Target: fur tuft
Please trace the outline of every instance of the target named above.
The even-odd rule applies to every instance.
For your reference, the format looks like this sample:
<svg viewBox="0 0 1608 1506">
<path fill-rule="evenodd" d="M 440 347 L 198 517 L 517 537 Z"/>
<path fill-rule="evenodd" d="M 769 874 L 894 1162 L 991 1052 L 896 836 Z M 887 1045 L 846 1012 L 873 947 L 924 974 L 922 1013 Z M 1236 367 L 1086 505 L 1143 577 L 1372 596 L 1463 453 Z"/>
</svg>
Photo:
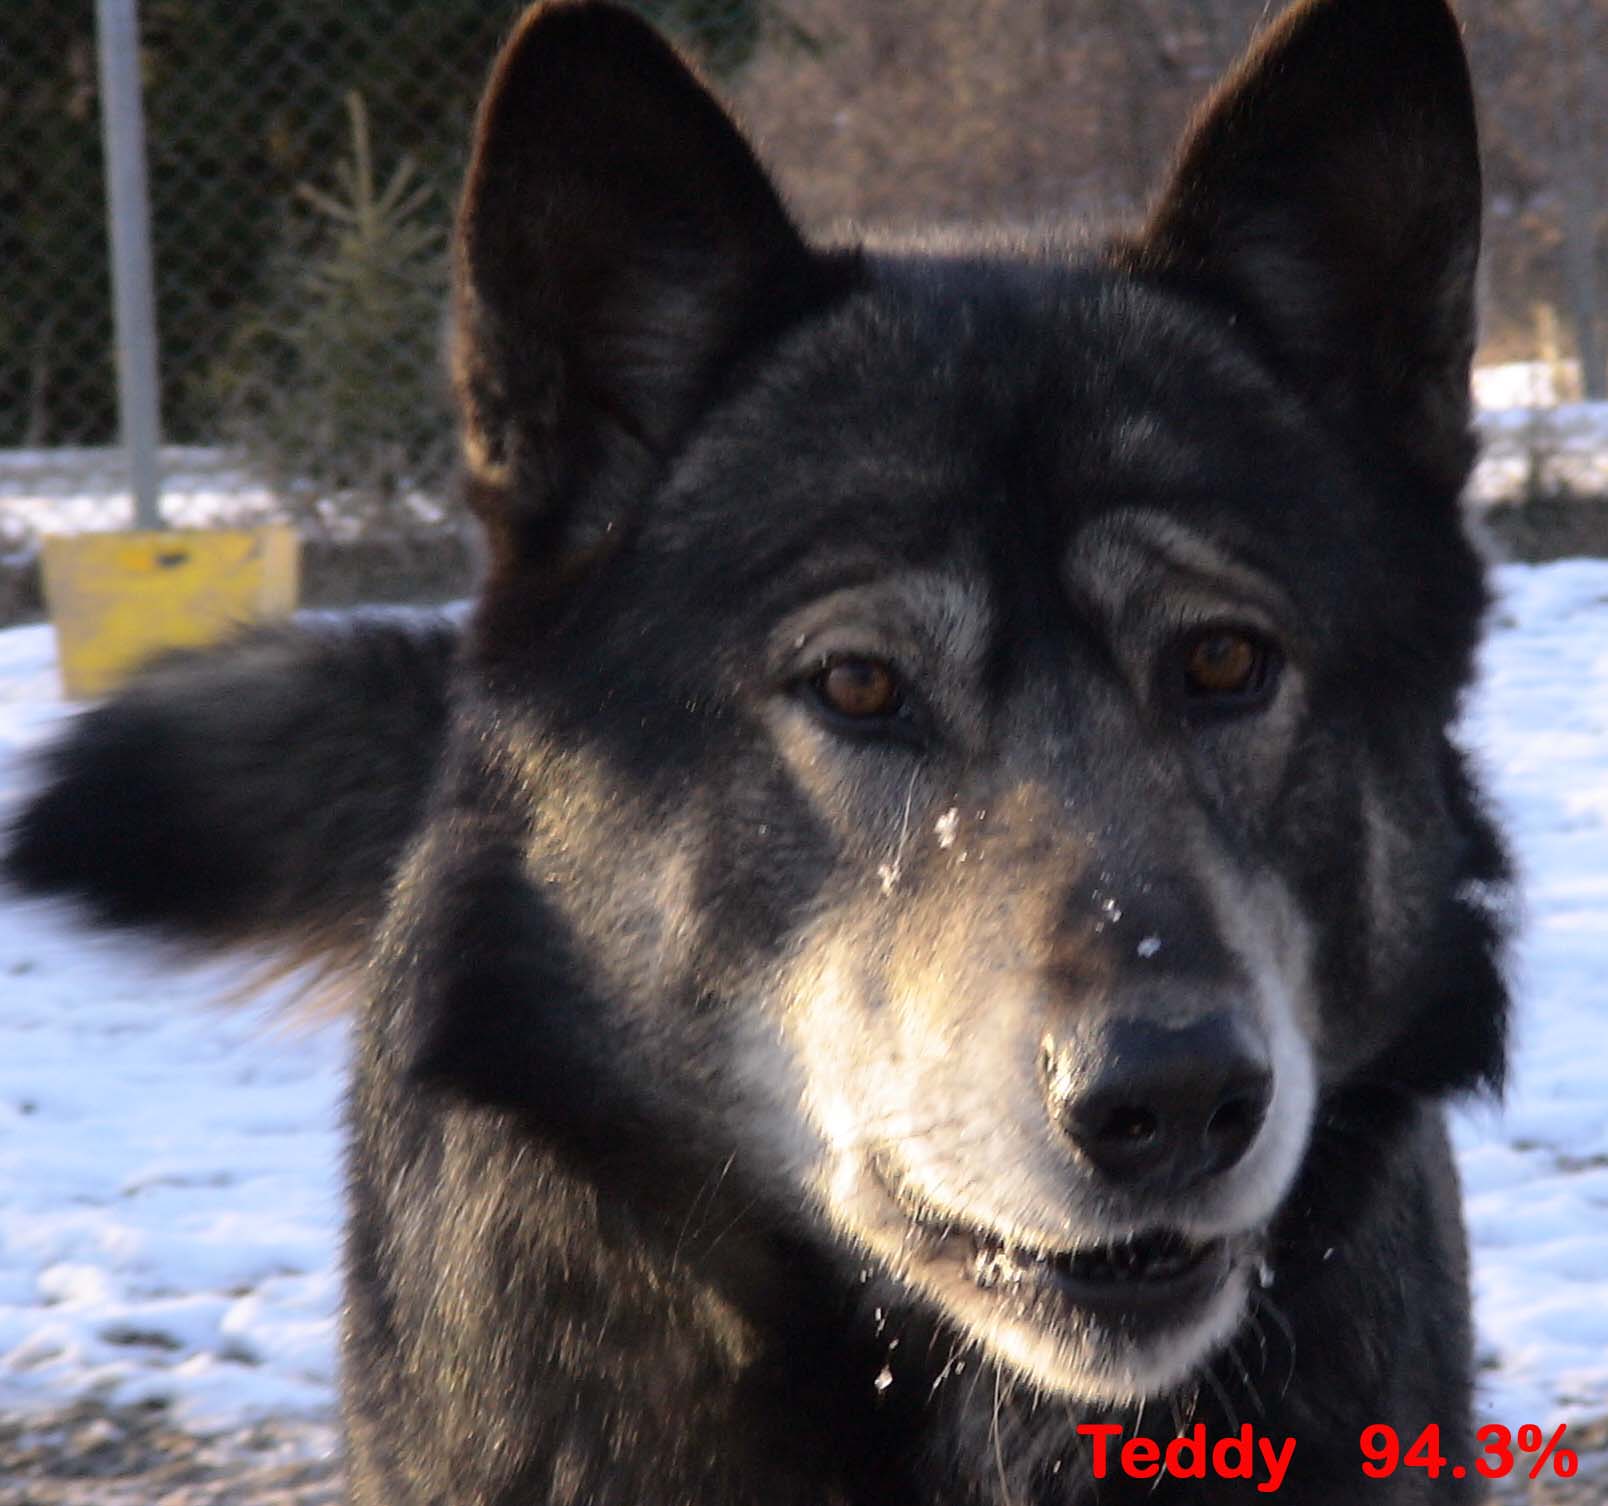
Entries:
<svg viewBox="0 0 1608 1506">
<path fill-rule="evenodd" d="M 390 873 L 421 819 L 447 731 L 448 675 L 459 631 L 444 621 L 407 622 L 378 618 L 252 630 L 220 649 L 181 652 L 160 660 L 122 691 L 86 712 L 40 757 L 38 788 L 13 820 L 0 874 L 23 891 L 74 902 L 99 926 L 144 931 L 201 952 L 261 944 L 337 966 L 360 958 L 385 905 Z"/>
</svg>

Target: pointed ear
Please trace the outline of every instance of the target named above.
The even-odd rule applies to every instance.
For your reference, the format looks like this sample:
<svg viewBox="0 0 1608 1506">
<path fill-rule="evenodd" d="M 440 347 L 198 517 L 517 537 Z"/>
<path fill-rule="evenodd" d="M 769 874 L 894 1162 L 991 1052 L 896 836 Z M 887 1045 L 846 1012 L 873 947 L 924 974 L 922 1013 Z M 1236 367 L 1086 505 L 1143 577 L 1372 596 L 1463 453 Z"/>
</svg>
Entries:
<svg viewBox="0 0 1608 1506">
<path fill-rule="evenodd" d="M 500 56 L 481 106 L 455 243 L 455 369 L 472 503 L 490 529 L 494 567 L 500 549 L 574 556 L 601 540 L 732 360 L 801 312 L 820 287 L 822 266 L 797 234 L 769 181 L 729 118 L 671 48 L 631 12 L 601 4 L 552 3 L 528 11 Z"/>
<path fill-rule="evenodd" d="M 1475 338 L 1475 273 L 1479 247 L 1481 184 L 1473 100 L 1458 26 L 1443 0 L 1301 0 L 1275 24 L 1204 108 L 1185 141 L 1174 177 L 1140 242 L 1137 266 L 1211 293 L 1253 323 L 1283 370 L 1318 403 L 1382 433 L 1422 478 L 1439 488 L 1460 488 L 1474 453 L 1469 433 L 1469 370 Z"/>
</svg>

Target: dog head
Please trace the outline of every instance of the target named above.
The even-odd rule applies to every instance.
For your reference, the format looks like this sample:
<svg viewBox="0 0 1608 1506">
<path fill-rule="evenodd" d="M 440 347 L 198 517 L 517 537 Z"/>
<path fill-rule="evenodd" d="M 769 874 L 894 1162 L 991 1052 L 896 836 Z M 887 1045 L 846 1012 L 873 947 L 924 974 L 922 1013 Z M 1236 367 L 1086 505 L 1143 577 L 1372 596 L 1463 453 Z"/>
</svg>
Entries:
<svg viewBox="0 0 1608 1506">
<path fill-rule="evenodd" d="M 954 236 L 882 251 L 810 247 L 726 115 L 674 54 L 628 13 L 591 5 L 545 6 L 510 41 L 485 99 L 457 235 L 458 377 L 471 501 L 491 541 L 453 767 L 435 827 L 430 904 L 402 889 L 401 912 L 429 969 L 414 1027 L 421 1074 L 529 1116 L 542 1132 L 728 1170 L 779 1225 L 820 1234 L 881 1296 L 937 1316 L 1046 1389 L 1094 1399 L 1137 1399 L 1178 1386 L 1239 1324 L 1282 1217 L 1317 1203 L 1313 1143 L 1351 1116 L 1493 1081 L 1501 1069 L 1503 994 L 1485 889 L 1504 869 L 1449 735 L 1485 598 L 1457 508 L 1471 454 L 1467 392 L 1480 195 L 1472 106 L 1456 25 L 1440 0 L 1308 0 L 1277 25 L 1205 109 L 1145 230 L 1106 247 Z"/>
</svg>

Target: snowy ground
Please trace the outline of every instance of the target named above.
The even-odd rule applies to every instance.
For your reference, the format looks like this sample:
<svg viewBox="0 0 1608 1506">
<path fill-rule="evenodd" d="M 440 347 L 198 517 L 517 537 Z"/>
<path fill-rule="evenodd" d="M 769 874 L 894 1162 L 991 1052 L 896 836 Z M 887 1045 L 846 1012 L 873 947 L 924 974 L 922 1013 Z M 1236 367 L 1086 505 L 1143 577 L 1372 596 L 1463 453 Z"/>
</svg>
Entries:
<svg viewBox="0 0 1608 1506">
<path fill-rule="evenodd" d="M 228 1425 L 250 1415 L 323 1412 L 331 1402 L 337 1276 L 339 1100 L 345 1038 L 339 1026 L 303 1035 L 264 1025 L 263 1013 L 211 1009 L 220 979 L 155 971 L 135 950 L 75 931 L 59 917 L 13 903 L 0 906 L 0 1415 L 95 1393 L 113 1401 L 168 1396 L 178 1416 L 196 1426 Z M 1467 733 L 1498 790 L 1529 881 L 1529 927 L 1518 961 L 1522 988 L 1515 1081 L 1505 1114 L 1477 1108 L 1458 1119 L 1457 1138 L 1468 1191 L 1487 1416 L 1510 1425 L 1608 1413 L 1608 561 L 1577 561 L 1500 570 L 1501 602 Z M 61 723 L 48 629 L 33 626 L 0 633 L 0 807 L 23 789 L 22 755 Z"/>
<path fill-rule="evenodd" d="M 242 1415 L 325 1410 L 331 1399 L 339 1194 L 339 1115 L 344 1043 L 340 1027 L 292 1032 L 265 1008 L 219 1009 L 227 975 L 161 972 L 135 948 L 81 932 L 35 906 L 0 903 L 0 1413 L 92 1392 L 118 1402 L 168 1395 L 192 1423 L 226 1423 Z M 24 787 L 23 753 L 61 723 L 50 628 L 33 625 L 0 633 L 0 809 Z"/>
<path fill-rule="evenodd" d="M 119 449 L 85 447 L 32 450 L 0 449 L 0 550 L 25 550 L 40 533 L 89 532 L 133 527 L 134 515 L 125 457 Z M 161 513 L 168 527 L 248 527 L 286 518 L 286 512 L 267 485 L 250 474 L 238 456 L 225 449 L 207 446 L 166 446 L 160 451 Z M 337 498 L 328 498 L 294 515 L 293 521 L 334 538 L 352 538 L 360 532 L 359 519 Z M 427 525 L 439 523 L 445 514 L 439 499 L 409 493 L 397 522 Z"/>
</svg>

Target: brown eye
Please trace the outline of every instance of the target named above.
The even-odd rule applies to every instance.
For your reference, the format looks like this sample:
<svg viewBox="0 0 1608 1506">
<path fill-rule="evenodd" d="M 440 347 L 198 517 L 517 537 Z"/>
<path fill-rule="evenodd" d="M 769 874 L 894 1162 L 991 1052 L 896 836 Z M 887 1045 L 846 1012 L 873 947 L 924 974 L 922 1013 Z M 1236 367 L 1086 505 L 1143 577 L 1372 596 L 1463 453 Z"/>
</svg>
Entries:
<svg viewBox="0 0 1608 1506">
<path fill-rule="evenodd" d="M 888 666 L 875 660 L 860 658 L 844 658 L 827 665 L 817 676 L 813 683 L 821 700 L 830 711 L 850 720 L 867 720 L 891 717 L 900 710 L 901 698 L 898 680 Z"/>
<path fill-rule="evenodd" d="M 1244 702 L 1259 697 L 1271 687 L 1270 652 L 1262 641 L 1246 633 L 1228 629 L 1214 629 L 1193 637 L 1184 644 L 1183 669 L 1186 692 L 1190 697 Z"/>
</svg>

